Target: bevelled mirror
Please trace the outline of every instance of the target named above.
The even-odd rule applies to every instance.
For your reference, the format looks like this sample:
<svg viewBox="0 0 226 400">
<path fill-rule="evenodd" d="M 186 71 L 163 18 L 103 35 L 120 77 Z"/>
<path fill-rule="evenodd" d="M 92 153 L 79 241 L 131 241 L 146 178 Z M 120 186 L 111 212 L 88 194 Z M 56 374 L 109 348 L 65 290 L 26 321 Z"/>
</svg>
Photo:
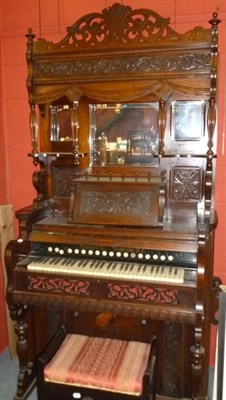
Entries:
<svg viewBox="0 0 226 400">
<path fill-rule="evenodd" d="M 67 105 L 52 105 L 49 107 L 50 113 L 50 140 L 54 142 L 57 142 L 72 141 L 71 117 L 71 106 L 66 104 Z"/>
<path fill-rule="evenodd" d="M 89 111 L 90 130 L 91 146 L 91 159 L 93 164 L 102 166 L 115 164 L 116 165 L 131 165 L 140 166 L 147 165 L 154 166 L 158 164 L 158 159 L 157 157 L 158 151 L 157 115 L 159 106 L 158 102 L 151 102 L 149 103 L 135 103 L 95 104 L 89 104 Z"/>
</svg>

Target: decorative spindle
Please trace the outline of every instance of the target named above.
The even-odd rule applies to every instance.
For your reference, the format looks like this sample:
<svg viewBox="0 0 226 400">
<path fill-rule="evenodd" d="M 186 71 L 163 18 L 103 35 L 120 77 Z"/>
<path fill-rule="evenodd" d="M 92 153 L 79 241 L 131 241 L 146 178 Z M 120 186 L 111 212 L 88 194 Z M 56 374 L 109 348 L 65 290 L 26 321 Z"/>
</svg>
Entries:
<svg viewBox="0 0 226 400">
<path fill-rule="evenodd" d="M 216 114 L 215 103 L 216 101 L 214 97 L 211 97 L 209 101 L 209 107 L 207 115 L 207 119 L 208 137 L 208 148 L 207 155 L 212 157 L 213 153 L 212 149 L 213 145 L 213 138 L 216 122 Z"/>
<path fill-rule="evenodd" d="M 33 39 L 35 38 L 35 33 L 34 35 L 31 28 L 28 28 L 28 32 L 25 36 L 27 37 L 28 41 L 28 43 L 29 45 L 33 43 Z"/>
<path fill-rule="evenodd" d="M 30 123 L 31 139 L 32 153 L 34 160 L 34 164 L 37 165 L 38 149 L 38 120 L 34 104 L 31 104 L 30 119 Z"/>
<path fill-rule="evenodd" d="M 29 27 L 28 32 L 25 36 L 26 36 L 28 40 L 27 41 L 27 50 L 26 57 L 28 61 L 29 62 L 33 61 L 32 60 L 33 42 L 34 38 L 35 38 L 35 34 L 33 34 L 31 27 L 30 29 Z"/>
<path fill-rule="evenodd" d="M 78 116 L 78 101 L 74 101 L 76 102 L 73 102 L 71 112 L 71 124 L 72 132 L 73 144 L 74 152 L 73 150 L 74 158 L 74 165 L 79 165 L 79 159 L 78 140 L 79 129 Z"/>
<path fill-rule="evenodd" d="M 159 154 L 160 156 L 164 155 L 164 139 L 166 123 L 166 117 L 165 104 L 165 100 L 161 99 L 159 102 L 158 121 L 159 139 Z"/>
<path fill-rule="evenodd" d="M 208 156 L 206 161 L 206 165 L 205 184 L 205 215 L 204 213 L 205 218 L 205 222 L 208 223 L 210 218 L 211 210 L 212 193 L 213 179 L 213 165 L 212 160 L 213 160 L 212 156 Z"/>
<path fill-rule="evenodd" d="M 222 20 L 218 19 L 218 13 L 214 12 L 213 14 L 213 18 L 208 22 L 212 25 L 212 53 L 216 53 L 217 52 L 218 44 L 218 25 L 221 21 Z"/>
</svg>

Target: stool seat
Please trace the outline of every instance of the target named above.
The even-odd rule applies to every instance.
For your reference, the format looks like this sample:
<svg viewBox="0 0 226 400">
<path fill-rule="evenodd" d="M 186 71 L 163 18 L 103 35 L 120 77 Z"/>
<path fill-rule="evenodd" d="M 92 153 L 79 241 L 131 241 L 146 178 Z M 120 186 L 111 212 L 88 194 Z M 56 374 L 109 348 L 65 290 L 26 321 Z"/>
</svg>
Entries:
<svg viewBox="0 0 226 400">
<path fill-rule="evenodd" d="M 54 356 L 44 369 L 44 377 L 45 381 L 75 386 L 102 389 L 107 391 L 125 393 L 139 396 L 143 390 L 142 382 L 145 370 L 146 369 L 151 348 L 150 344 L 133 341 L 128 341 L 109 338 L 92 337 L 76 334 L 67 334 L 62 344 Z"/>
<path fill-rule="evenodd" d="M 145 343 L 137 341 L 123 340 L 116 338 L 110 338 L 80 334 L 69 332 L 63 324 L 57 331 L 55 335 L 37 359 L 37 388 L 38 400 L 71 400 L 75 399 L 86 400 L 154 400 L 156 388 L 156 361 L 157 355 L 156 336 L 152 335 L 149 343 Z"/>
</svg>

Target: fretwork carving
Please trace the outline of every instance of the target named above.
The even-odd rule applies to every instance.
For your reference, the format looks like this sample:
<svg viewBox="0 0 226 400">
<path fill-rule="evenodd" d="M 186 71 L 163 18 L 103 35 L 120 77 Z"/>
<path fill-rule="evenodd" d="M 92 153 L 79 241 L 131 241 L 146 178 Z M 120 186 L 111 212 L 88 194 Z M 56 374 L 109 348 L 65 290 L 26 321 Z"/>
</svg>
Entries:
<svg viewBox="0 0 226 400">
<path fill-rule="evenodd" d="M 152 302 L 169 303 L 174 304 L 178 303 L 177 295 L 177 291 L 173 289 L 155 288 L 144 286 L 138 285 L 114 284 L 108 284 L 108 298 L 114 298 L 128 300 L 136 300 Z"/>
<path fill-rule="evenodd" d="M 76 48 L 89 48 L 95 46 L 103 47 L 112 43 L 116 42 L 126 46 L 136 43 L 147 43 L 147 45 L 160 45 L 161 42 L 166 43 L 173 41 L 181 43 L 187 41 L 195 42 L 202 39 L 205 40 L 209 37 L 210 32 L 202 27 L 198 27 L 183 34 L 179 34 L 170 27 L 170 18 L 164 18 L 152 10 L 144 9 L 140 9 L 132 10 L 131 7 L 115 3 L 111 7 L 103 9 L 102 13 L 91 13 L 81 18 L 73 25 L 67 28 L 68 33 L 63 40 L 55 44 L 40 38 L 38 42 L 38 48 L 43 51 L 72 46 Z"/>
<path fill-rule="evenodd" d="M 89 282 L 86 282 L 82 280 L 77 280 L 62 278 L 52 278 L 29 276 L 28 279 L 28 289 L 30 290 L 47 291 L 45 292 L 58 293 L 60 292 L 65 293 L 71 293 L 79 295 L 89 295 Z"/>
</svg>

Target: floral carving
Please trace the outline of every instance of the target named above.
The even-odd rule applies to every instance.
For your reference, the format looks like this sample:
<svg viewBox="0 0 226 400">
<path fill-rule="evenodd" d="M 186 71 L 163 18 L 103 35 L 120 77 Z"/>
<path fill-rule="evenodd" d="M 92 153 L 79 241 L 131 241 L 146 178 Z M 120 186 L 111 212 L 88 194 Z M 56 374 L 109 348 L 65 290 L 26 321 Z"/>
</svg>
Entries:
<svg viewBox="0 0 226 400">
<path fill-rule="evenodd" d="M 171 177 L 171 199 L 178 201 L 200 201 L 202 193 L 201 187 L 202 189 L 202 177 L 200 168 L 179 167 L 175 167 L 172 172 Z"/>
<path fill-rule="evenodd" d="M 130 214 L 137 215 L 148 215 L 150 212 L 150 207 L 151 197 L 150 193 L 139 193 L 123 192 L 107 193 L 99 192 L 85 191 L 82 197 L 81 206 L 81 213 L 85 214 L 96 213 L 104 213 L 118 215 Z"/>
<path fill-rule="evenodd" d="M 95 60 L 89 60 L 83 61 L 79 60 L 67 62 L 59 62 L 49 63 L 45 62 L 41 63 L 37 63 L 35 70 L 35 78 L 45 78 L 53 76 L 58 77 L 66 76 L 67 77 L 75 76 L 80 77 L 92 74 L 95 75 L 99 75 L 120 74 L 124 72 L 130 75 L 137 73 L 159 72 L 168 71 L 178 71 L 183 72 L 187 71 L 202 70 L 205 68 L 210 67 L 210 54 L 205 52 L 202 54 L 198 54 L 180 55 L 176 58 L 173 56 L 155 55 L 143 57 L 129 57 L 109 59 L 102 57 L 99 61 Z"/>
</svg>

